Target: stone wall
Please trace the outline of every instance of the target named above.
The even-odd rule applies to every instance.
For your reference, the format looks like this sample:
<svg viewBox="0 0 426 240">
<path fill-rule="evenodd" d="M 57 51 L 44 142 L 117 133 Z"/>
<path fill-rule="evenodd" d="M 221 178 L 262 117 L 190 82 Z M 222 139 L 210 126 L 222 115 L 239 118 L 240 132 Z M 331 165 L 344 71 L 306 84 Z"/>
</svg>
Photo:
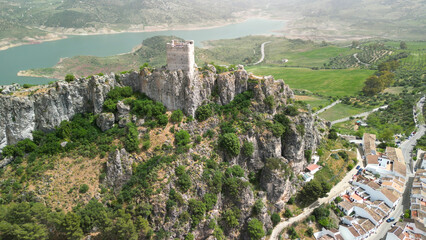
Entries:
<svg viewBox="0 0 426 240">
<path fill-rule="evenodd" d="M 190 40 L 185 42 L 176 42 L 173 40 L 172 42 L 167 44 L 167 66 L 168 70 L 173 71 L 181 70 L 186 71 L 193 73 L 195 64 L 194 53 L 194 41 Z"/>
</svg>

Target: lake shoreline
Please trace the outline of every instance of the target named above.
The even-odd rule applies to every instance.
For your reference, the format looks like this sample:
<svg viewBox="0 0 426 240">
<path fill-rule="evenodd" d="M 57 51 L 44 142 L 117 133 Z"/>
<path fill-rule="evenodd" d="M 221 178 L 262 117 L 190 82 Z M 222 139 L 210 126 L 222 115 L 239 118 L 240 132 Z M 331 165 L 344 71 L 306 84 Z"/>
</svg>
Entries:
<svg viewBox="0 0 426 240">
<path fill-rule="evenodd" d="M 167 26 L 149 26 L 142 29 L 135 29 L 129 28 L 125 30 L 121 31 L 117 31 L 107 28 L 103 28 L 98 30 L 94 32 L 90 32 L 86 30 L 82 29 L 75 29 L 79 32 L 75 32 L 59 31 L 49 30 L 45 28 L 39 28 L 43 31 L 46 31 L 47 35 L 37 38 L 30 38 L 30 40 L 18 43 L 6 43 L 6 45 L 0 47 L 0 51 L 3 51 L 12 48 L 21 46 L 61 40 L 66 39 L 70 36 L 83 36 L 106 35 L 116 34 L 131 33 L 149 33 L 153 32 L 174 31 L 185 31 L 204 30 L 217 28 L 240 23 L 253 19 L 277 20 L 282 21 L 289 21 L 289 19 L 276 18 L 269 16 L 255 15 L 251 15 L 248 17 L 244 17 L 236 18 L 232 20 L 225 20 L 227 21 L 211 24 L 202 24 L 202 26 L 193 25 L 178 25 L 173 27 Z M 3 42 L 7 42 L 7 40 L 3 40 Z"/>
</svg>

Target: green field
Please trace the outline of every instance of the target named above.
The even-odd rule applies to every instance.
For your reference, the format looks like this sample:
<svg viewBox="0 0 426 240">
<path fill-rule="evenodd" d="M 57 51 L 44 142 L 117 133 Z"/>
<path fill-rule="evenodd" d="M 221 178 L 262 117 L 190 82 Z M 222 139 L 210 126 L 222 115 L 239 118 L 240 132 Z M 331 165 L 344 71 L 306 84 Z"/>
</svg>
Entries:
<svg viewBox="0 0 426 240">
<path fill-rule="evenodd" d="M 330 104 L 332 104 L 331 103 L 330 99 L 323 98 L 316 96 L 310 96 L 300 95 L 296 95 L 295 98 L 296 100 L 305 102 L 311 106 L 313 112 L 314 112 Z"/>
<path fill-rule="evenodd" d="M 426 49 L 426 41 L 406 41 L 407 49 L 408 50 L 422 50 Z M 385 40 L 384 45 L 389 46 L 396 48 L 399 48 L 400 46 L 400 41 L 386 41 Z"/>
<path fill-rule="evenodd" d="M 318 115 L 322 118 L 329 121 L 332 121 L 348 117 L 365 112 L 369 111 L 371 108 L 370 109 L 364 108 L 358 108 L 348 105 L 340 103 Z"/>
<path fill-rule="evenodd" d="M 268 67 L 263 67 L 248 67 L 247 70 L 257 75 L 272 75 L 276 79 L 283 79 L 292 89 L 305 89 L 315 93 L 327 96 L 348 96 L 357 95 L 362 88 L 366 78 L 375 72 L 371 70 L 357 69 L 331 70 L 314 70 L 303 68 Z"/>
</svg>

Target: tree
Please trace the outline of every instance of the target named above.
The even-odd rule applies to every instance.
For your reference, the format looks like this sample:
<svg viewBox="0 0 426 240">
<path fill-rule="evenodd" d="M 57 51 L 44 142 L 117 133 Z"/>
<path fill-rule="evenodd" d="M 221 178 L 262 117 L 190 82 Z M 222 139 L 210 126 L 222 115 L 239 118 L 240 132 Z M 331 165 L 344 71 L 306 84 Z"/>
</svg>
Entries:
<svg viewBox="0 0 426 240">
<path fill-rule="evenodd" d="M 86 184 L 82 184 L 79 189 L 79 192 L 83 194 L 87 192 L 89 190 L 89 186 Z"/>
<path fill-rule="evenodd" d="M 196 227 L 200 222 L 203 218 L 206 211 L 206 205 L 201 201 L 193 199 L 190 199 L 188 203 L 189 209 L 190 215 L 191 213 L 192 223 L 192 227 Z"/>
<path fill-rule="evenodd" d="M 400 49 L 407 49 L 407 45 L 406 42 L 402 41 L 400 43 Z"/>
<path fill-rule="evenodd" d="M 285 211 L 283 216 L 286 218 L 290 218 L 293 217 L 293 214 L 290 209 L 286 208 L 285 207 Z"/>
<path fill-rule="evenodd" d="M 253 207 L 252 211 L 254 215 L 256 215 L 260 214 L 262 209 L 263 209 L 264 205 L 261 199 L 258 199 L 253 206 Z"/>
<path fill-rule="evenodd" d="M 315 201 L 319 198 L 321 198 L 327 196 L 327 194 L 331 187 L 328 183 L 324 182 L 320 182 L 314 179 L 306 184 L 303 188 L 299 193 L 298 196 L 298 200 L 302 203 L 306 205 L 311 203 Z"/>
<path fill-rule="evenodd" d="M 64 220 L 62 224 L 63 230 L 63 231 L 68 239 L 75 240 L 73 239 L 78 240 L 82 238 L 83 236 L 83 232 L 81 228 L 80 227 L 80 216 L 73 212 L 68 212 L 66 215 Z"/>
<path fill-rule="evenodd" d="M 175 139 L 177 147 L 178 146 L 185 146 L 190 143 L 190 137 L 189 133 L 185 130 L 181 130 L 175 134 Z"/>
<path fill-rule="evenodd" d="M 220 147 L 226 151 L 226 152 L 232 156 L 238 156 L 240 152 L 240 143 L 238 137 L 235 133 L 226 133 L 219 138 L 219 143 Z"/>
<path fill-rule="evenodd" d="M 127 124 L 127 132 L 125 142 L 125 147 L 128 152 L 133 152 L 139 150 L 139 145 L 140 143 L 139 138 L 139 134 L 137 128 L 134 123 L 131 123 L 131 122 Z"/>
<path fill-rule="evenodd" d="M 175 110 L 174 112 L 173 110 L 170 120 L 174 123 L 180 123 L 182 121 L 183 117 L 183 112 L 180 110 Z"/>
<path fill-rule="evenodd" d="M 366 84 L 365 85 L 362 90 L 365 94 L 370 96 L 375 95 L 380 92 L 384 89 L 384 82 L 378 77 L 379 76 L 373 75 L 369 77 L 368 77 L 364 84 Z"/>
<path fill-rule="evenodd" d="M 197 108 L 197 110 L 195 112 L 195 118 L 199 121 L 201 122 L 207 119 L 212 116 L 213 113 L 212 108 L 210 104 L 206 104 L 208 105 L 203 105 Z"/>
<path fill-rule="evenodd" d="M 250 220 L 248 224 L 248 232 L 251 240 L 259 240 L 263 237 L 265 236 L 265 232 L 264 232 L 262 223 L 261 223 L 258 219 L 254 218 Z"/>
<path fill-rule="evenodd" d="M 276 226 L 281 220 L 280 215 L 277 213 L 273 213 L 271 216 L 271 220 L 273 224 L 273 226 Z"/>
</svg>

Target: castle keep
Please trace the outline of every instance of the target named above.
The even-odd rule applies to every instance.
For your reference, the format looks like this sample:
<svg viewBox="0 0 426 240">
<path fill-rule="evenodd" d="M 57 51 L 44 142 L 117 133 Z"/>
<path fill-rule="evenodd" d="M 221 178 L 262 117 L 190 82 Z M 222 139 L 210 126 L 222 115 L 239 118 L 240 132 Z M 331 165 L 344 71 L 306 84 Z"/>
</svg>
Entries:
<svg viewBox="0 0 426 240">
<path fill-rule="evenodd" d="M 183 42 L 178 42 L 172 39 L 172 43 L 167 43 L 167 69 L 171 71 L 180 70 L 186 71 L 193 72 L 195 68 L 194 51 L 194 41 L 192 40 L 187 41 Z"/>
</svg>

